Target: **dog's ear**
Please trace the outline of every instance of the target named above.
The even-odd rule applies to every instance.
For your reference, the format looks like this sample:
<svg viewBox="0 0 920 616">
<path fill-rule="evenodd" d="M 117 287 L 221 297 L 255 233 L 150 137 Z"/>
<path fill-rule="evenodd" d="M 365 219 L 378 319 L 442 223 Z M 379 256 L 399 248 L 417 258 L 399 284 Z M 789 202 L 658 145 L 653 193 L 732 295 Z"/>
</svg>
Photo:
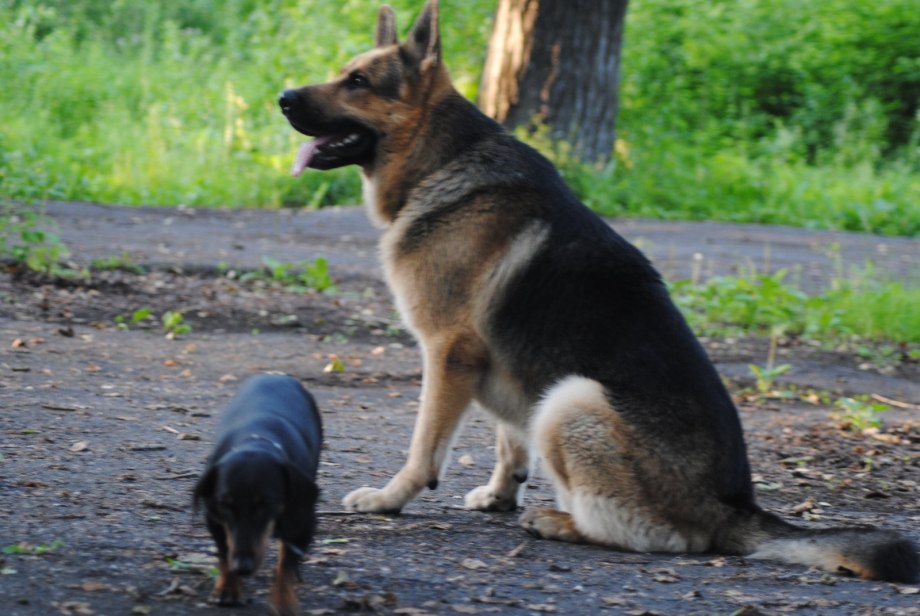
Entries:
<svg viewBox="0 0 920 616">
<path fill-rule="evenodd" d="M 431 66 L 441 64 L 441 53 L 438 20 L 438 0 L 429 0 L 422 12 L 417 19 L 408 35 L 406 43 L 407 50 L 418 60 L 422 69 Z"/>
<path fill-rule="evenodd" d="M 289 464 L 284 467 L 287 482 L 286 507 L 277 523 L 278 536 L 284 539 L 295 540 L 295 543 L 305 546 L 311 541 L 316 524 L 316 505 L 319 495 L 319 490 L 314 481 L 310 479 L 294 466 Z"/>
<path fill-rule="evenodd" d="M 377 47 L 386 47 L 392 45 L 398 44 L 395 15 L 394 10 L 388 5 L 383 5 L 380 9 L 377 23 L 375 43 Z"/>
<path fill-rule="evenodd" d="M 209 468 L 199 479 L 195 486 L 193 493 L 193 502 L 196 510 L 201 502 L 206 501 L 213 496 L 216 484 L 218 472 L 217 466 L 215 465 Z"/>
</svg>

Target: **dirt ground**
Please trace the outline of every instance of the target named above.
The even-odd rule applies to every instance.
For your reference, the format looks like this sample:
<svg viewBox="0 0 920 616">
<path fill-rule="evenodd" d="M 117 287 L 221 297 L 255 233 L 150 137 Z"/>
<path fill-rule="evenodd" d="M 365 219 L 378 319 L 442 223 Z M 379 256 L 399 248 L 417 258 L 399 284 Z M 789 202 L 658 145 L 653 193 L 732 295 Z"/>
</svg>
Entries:
<svg viewBox="0 0 920 616">
<path fill-rule="evenodd" d="M 245 211 L 130 208 L 67 203 L 46 208 L 76 264 L 113 256 L 145 267 L 145 272 L 99 271 L 87 282 L 53 282 L 34 275 L 0 274 L 0 584 L 0 613 L 15 616 L 57 614 L 264 614 L 272 560 L 246 586 L 252 603 L 245 608 L 223 609 L 207 604 L 216 558 L 202 520 L 192 512 L 190 491 L 210 448 L 218 411 L 247 375 L 262 371 L 283 371 L 300 379 L 320 401 L 327 433 L 321 471 L 320 533 L 302 568 L 301 600 L 305 614 L 372 613 L 395 614 L 920 614 L 920 587 L 854 580 L 802 568 L 721 556 L 632 554 L 532 539 L 516 526 L 516 515 L 464 511 L 464 492 L 486 481 L 493 459 L 490 420 L 474 408 L 439 489 L 426 493 L 398 516 L 343 514 L 339 502 L 348 491 L 365 484 L 379 486 L 401 465 L 408 444 L 421 377 L 418 349 L 400 326 L 376 263 L 376 236 L 358 207 L 310 211 Z M 796 392 L 790 398 L 751 396 L 747 363 L 764 363 L 767 343 L 754 339 L 704 339 L 740 406 L 761 504 L 805 525 L 878 524 L 920 539 L 920 366 L 907 360 L 875 362 L 844 352 L 793 342 L 780 348 L 780 360 L 794 367 L 777 382 L 777 389 Z M 751 264 L 763 269 L 795 267 L 807 287 L 826 285 L 838 254 L 845 265 L 872 259 L 886 276 L 916 277 L 920 252 L 917 241 L 774 227 L 629 220 L 614 224 L 628 238 L 640 244 L 668 277 L 730 272 Z M 327 257 L 338 293 L 293 292 L 264 280 L 241 280 L 239 274 L 259 268 L 262 255 L 290 263 Z M 879 431 L 848 431 L 828 402 L 840 395 L 875 394 L 893 402 Z M 156 321 L 118 329 L 115 319 L 147 306 L 156 318 L 168 310 L 181 311 L 193 331 L 168 340 Z M 527 486 L 526 505 L 552 501 L 547 482 L 540 474 Z"/>
</svg>

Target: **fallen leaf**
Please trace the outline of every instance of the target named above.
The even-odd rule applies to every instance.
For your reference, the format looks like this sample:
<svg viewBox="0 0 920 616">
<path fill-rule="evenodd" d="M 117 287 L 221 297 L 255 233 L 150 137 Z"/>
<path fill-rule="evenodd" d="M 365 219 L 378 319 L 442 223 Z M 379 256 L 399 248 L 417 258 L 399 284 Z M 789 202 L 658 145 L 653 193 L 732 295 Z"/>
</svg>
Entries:
<svg viewBox="0 0 920 616">
<path fill-rule="evenodd" d="M 23 340 L 19 338 L 15 338 L 17 339 L 14 339 L 11 345 L 12 348 L 23 348 L 27 346 L 27 343 Z"/>
<path fill-rule="evenodd" d="M 892 434 L 870 434 L 871 438 L 888 444 L 892 444 L 897 445 L 902 443 L 902 439 L 898 435 Z"/>
<path fill-rule="evenodd" d="M 466 558 L 461 562 L 461 566 L 467 569 L 474 570 L 489 567 L 486 563 L 478 559 Z"/>
<path fill-rule="evenodd" d="M 816 505 L 816 501 L 810 495 L 806 500 L 792 508 L 792 514 L 801 516 L 803 513 L 808 512 L 814 509 Z"/>
<path fill-rule="evenodd" d="M 15 484 L 22 487 L 33 488 L 46 488 L 50 486 L 48 484 L 38 480 L 22 480 Z"/>
<path fill-rule="evenodd" d="M 527 541 L 521 543 L 510 551 L 505 555 L 510 558 L 514 558 L 520 555 L 523 550 L 527 547 Z"/>
<path fill-rule="evenodd" d="M 90 616 L 95 614 L 88 603 L 72 601 L 59 602 L 61 603 L 52 602 L 52 605 L 56 607 L 60 613 L 69 616 L 75 615 L 80 616 Z"/>
<path fill-rule="evenodd" d="M 622 606 L 627 605 L 628 601 L 620 597 L 612 596 L 606 597 L 601 597 L 601 600 L 604 605 L 617 606 Z"/>
<path fill-rule="evenodd" d="M 328 374 L 331 373 L 344 373 L 346 369 L 344 364 L 338 356 L 334 355 L 329 355 L 329 363 L 323 368 L 323 372 Z"/>
<path fill-rule="evenodd" d="M 338 571 L 332 583 L 333 587 L 338 587 L 347 584 L 351 581 L 348 575 L 345 571 Z"/>
</svg>

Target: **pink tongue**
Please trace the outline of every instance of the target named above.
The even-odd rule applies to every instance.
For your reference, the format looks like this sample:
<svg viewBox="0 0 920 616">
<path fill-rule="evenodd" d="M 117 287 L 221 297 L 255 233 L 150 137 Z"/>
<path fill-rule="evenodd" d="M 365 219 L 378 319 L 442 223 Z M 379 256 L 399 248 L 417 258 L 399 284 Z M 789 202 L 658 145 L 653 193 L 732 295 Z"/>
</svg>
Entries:
<svg viewBox="0 0 920 616">
<path fill-rule="evenodd" d="M 291 169 L 292 176 L 297 177 L 307 168 L 313 157 L 318 147 L 329 141 L 332 137 L 319 137 L 310 141 L 305 142 L 299 149 Z"/>
</svg>

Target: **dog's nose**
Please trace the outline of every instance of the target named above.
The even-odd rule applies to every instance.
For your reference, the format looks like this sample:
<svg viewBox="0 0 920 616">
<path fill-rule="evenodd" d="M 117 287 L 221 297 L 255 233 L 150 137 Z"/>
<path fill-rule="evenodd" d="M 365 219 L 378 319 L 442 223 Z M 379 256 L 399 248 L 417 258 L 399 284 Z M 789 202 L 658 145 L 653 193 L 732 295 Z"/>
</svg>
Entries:
<svg viewBox="0 0 920 616">
<path fill-rule="evenodd" d="M 253 574 L 255 569 L 255 563 L 253 558 L 249 557 L 238 557 L 234 559 L 232 568 L 235 573 L 241 576 L 249 576 Z"/>
<path fill-rule="evenodd" d="M 279 97 L 278 102 L 281 109 L 284 114 L 288 114 L 296 107 L 298 100 L 298 94 L 293 90 L 284 90 Z"/>
</svg>

